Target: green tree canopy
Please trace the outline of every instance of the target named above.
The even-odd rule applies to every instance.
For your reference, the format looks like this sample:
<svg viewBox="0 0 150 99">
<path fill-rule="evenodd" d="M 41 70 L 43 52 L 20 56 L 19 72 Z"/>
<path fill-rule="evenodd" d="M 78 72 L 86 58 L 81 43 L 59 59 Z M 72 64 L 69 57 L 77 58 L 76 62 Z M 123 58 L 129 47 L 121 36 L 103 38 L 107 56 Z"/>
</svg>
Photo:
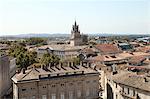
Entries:
<svg viewBox="0 0 150 99">
<path fill-rule="evenodd" d="M 32 52 L 26 51 L 28 50 L 23 47 L 24 46 L 18 45 L 13 45 L 9 50 L 9 55 L 15 57 L 16 59 L 16 64 L 18 68 L 26 68 L 32 64 L 36 62 L 36 56 L 37 58 L 36 52 Z"/>
<path fill-rule="evenodd" d="M 44 38 L 32 37 L 33 38 L 26 39 L 26 43 L 29 45 L 45 45 L 47 40 L 48 39 Z"/>
<path fill-rule="evenodd" d="M 60 60 L 59 57 L 58 57 L 55 55 L 48 53 L 44 54 L 43 56 L 40 60 L 41 64 L 42 64 L 46 66 L 50 65 L 48 64 L 50 63 L 54 64 L 55 62 L 56 64 L 59 63 Z"/>
</svg>

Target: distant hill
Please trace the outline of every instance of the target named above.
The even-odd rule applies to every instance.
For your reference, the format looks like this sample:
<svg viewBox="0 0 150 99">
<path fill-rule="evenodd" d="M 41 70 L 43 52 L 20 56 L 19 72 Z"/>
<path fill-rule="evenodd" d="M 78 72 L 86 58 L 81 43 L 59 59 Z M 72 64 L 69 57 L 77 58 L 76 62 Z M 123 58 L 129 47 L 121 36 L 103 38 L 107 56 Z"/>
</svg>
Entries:
<svg viewBox="0 0 150 99">
<path fill-rule="evenodd" d="M 37 37 L 69 37 L 71 35 L 69 34 L 55 33 L 54 34 L 42 33 L 38 34 L 40 33 L 28 33 L 30 34 L 26 34 L 12 35 L 5 35 L 0 37 L 10 37 L 23 38 Z"/>
<path fill-rule="evenodd" d="M 0 36 L 1 37 L 7 37 L 10 38 L 8 37 L 19 38 L 23 38 L 38 37 L 70 37 L 70 34 L 64 33 L 29 33 L 25 34 L 13 35 L 6 35 Z M 141 36 L 139 35 L 144 36 L 144 34 L 143 35 L 141 34 L 127 34 L 129 33 L 126 34 L 122 33 L 124 34 L 120 33 L 121 34 L 117 33 L 115 34 L 107 33 L 91 33 L 87 35 L 91 36 L 95 36 L 93 37 L 98 36 L 123 36 L 124 35 L 133 36 L 137 35 L 135 36 Z M 146 34 L 148 35 L 145 35 L 146 36 L 150 36 L 150 35 Z"/>
</svg>

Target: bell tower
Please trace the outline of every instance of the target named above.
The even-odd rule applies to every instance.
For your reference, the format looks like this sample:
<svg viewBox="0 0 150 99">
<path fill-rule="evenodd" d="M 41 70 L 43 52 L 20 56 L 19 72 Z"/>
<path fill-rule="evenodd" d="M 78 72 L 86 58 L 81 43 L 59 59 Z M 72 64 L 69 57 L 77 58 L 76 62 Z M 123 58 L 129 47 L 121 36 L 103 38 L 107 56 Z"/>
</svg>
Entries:
<svg viewBox="0 0 150 99">
<path fill-rule="evenodd" d="M 77 25 L 76 20 L 73 26 L 72 24 L 71 36 L 70 41 L 71 46 L 77 46 L 81 45 L 82 41 L 79 28 L 79 25 Z"/>
<path fill-rule="evenodd" d="M 81 37 L 79 29 L 79 25 L 77 25 L 76 20 L 73 26 L 72 25 L 71 35 L 71 39 L 80 38 Z"/>
</svg>

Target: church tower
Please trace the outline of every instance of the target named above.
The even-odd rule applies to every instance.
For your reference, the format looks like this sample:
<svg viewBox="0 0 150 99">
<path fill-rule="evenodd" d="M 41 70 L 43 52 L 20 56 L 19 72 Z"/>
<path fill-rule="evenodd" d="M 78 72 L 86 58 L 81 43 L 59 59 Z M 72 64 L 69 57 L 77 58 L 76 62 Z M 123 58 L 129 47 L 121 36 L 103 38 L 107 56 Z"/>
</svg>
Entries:
<svg viewBox="0 0 150 99">
<path fill-rule="evenodd" d="M 71 35 L 70 42 L 71 46 L 77 46 L 82 45 L 82 39 L 80 34 L 79 25 L 77 25 L 76 20 L 73 26 L 72 25 Z"/>
</svg>

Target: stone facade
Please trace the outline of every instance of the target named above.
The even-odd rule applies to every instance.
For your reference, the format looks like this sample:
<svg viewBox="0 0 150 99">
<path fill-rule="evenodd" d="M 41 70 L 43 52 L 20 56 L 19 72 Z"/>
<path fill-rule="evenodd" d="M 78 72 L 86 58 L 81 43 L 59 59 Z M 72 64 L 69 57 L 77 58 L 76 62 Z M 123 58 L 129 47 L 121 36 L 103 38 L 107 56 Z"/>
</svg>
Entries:
<svg viewBox="0 0 150 99">
<path fill-rule="evenodd" d="M 72 27 L 71 33 L 70 44 L 72 46 L 78 46 L 86 44 L 88 41 L 88 36 L 86 35 L 82 35 L 80 34 L 79 25 L 76 24 L 76 20 L 75 23 Z"/>
<path fill-rule="evenodd" d="M 9 59 L 7 55 L 1 54 L 0 57 L 0 99 L 1 99 L 3 95 L 5 95 L 7 91 L 10 87 L 10 83 L 9 70 Z"/>
<path fill-rule="evenodd" d="M 42 46 L 36 49 L 38 50 L 36 50 L 38 58 L 41 58 L 44 54 L 48 52 L 49 53 L 56 55 L 61 59 L 69 59 L 75 57 L 79 56 L 78 55 L 78 52 L 82 49 L 88 46 L 72 46 L 65 44 L 67 45 L 63 44 L 65 45 L 48 45 Z"/>
<path fill-rule="evenodd" d="M 1 54 L 0 57 L 0 99 L 5 95 L 10 94 L 11 91 L 12 93 L 12 85 L 11 87 L 12 83 L 11 77 L 14 76 L 16 69 L 16 59 L 11 57 L 11 58 L 4 54 Z"/>
<path fill-rule="evenodd" d="M 105 75 L 105 90 L 103 98 L 112 99 L 150 99 L 150 90 L 149 83 L 150 85 L 149 81 L 150 83 L 149 77 L 147 77 L 139 76 L 133 73 L 129 72 L 124 72 L 126 73 L 120 73 L 113 75 L 109 74 L 111 75 Z M 148 80 L 145 80 L 146 79 Z"/>
<path fill-rule="evenodd" d="M 53 69 L 56 71 L 52 73 L 48 72 L 49 71 L 43 73 L 41 69 L 36 69 L 34 68 L 28 72 L 28 69 L 25 74 L 21 73 L 20 74 L 16 74 L 12 79 L 14 81 L 13 86 L 13 95 L 14 99 L 97 99 L 99 96 L 99 73 L 96 71 L 87 67 L 79 66 L 75 69 L 75 67 L 69 67 L 64 67 L 60 68 L 58 72 L 56 72 L 58 70 L 54 67 Z M 65 68 L 65 71 L 60 69 L 64 68 L 63 69 Z M 51 69 L 48 70 L 52 71 Z"/>
</svg>

